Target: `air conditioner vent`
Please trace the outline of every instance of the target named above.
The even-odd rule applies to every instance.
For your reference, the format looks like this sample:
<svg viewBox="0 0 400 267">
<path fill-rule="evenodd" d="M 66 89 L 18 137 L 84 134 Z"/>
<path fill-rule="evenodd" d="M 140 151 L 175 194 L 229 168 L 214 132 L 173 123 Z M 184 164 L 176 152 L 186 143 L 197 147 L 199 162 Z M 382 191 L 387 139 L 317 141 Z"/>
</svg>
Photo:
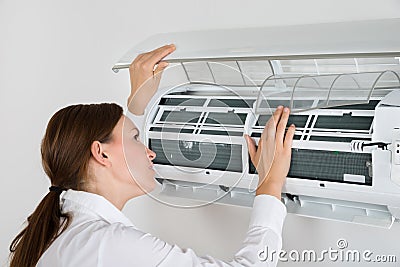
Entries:
<svg viewBox="0 0 400 267">
<path fill-rule="evenodd" d="M 150 131 L 159 132 L 163 132 L 180 133 L 193 133 L 193 129 L 178 128 L 156 127 L 152 127 L 151 126 Z"/>
<path fill-rule="evenodd" d="M 352 116 L 349 114 L 345 114 L 342 116 L 335 116 L 319 115 L 314 126 L 314 129 L 338 129 L 365 130 L 369 131 L 374 117 L 358 116 Z"/>
<path fill-rule="evenodd" d="M 209 104 L 208 106 L 211 107 L 229 107 L 248 108 L 252 108 L 254 101 L 255 103 L 255 98 L 254 100 L 232 99 L 212 99 Z"/>
<path fill-rule="evenodd" d="M 372 161 L 372 155 L 365 153 L 354 153 L 334 151 L 325 151 L 301 149 L 292 149 L 292 156 L 290 169 L 288 177 L 304 179 L 313 179 L 321 181 L 327 181 L 334 182 L 359 184 L 371 186 L 372 184 L 372 178 L 370 174 L 368 166 Z M 364 181 L 359 181 L 357 182 L 346 179 L 349 175 L 364 177 Z M 249 169 L 249 173 L 257 173 L 253 164 L 249 161 L 250 168 Z"/>
<path fill-rule="evenodd" d="M 185 124 L 190 123 L 197 123 L 199 118 L 201 114 L 201 112 L 197 112 L 179 111 L 171 111 L 165 110 L 167 111 L 164 111 L 160 119 L 160 121 L 170 122 L 185 123 Z"/>
<path fill-rule="evenodd" d="M 205 122 L 207 124 L 228 125 L 244 125 L 247 114 L 245 113 L 236 113 L 232 112 L 222 113 L 210 112 Z"/>
<path fill-rule="evenodd" d="M 157 164 L 188 167 L 204 169 L 210 169 L 235 172 L 242 172 L 242 145 L 218 143 L 177 140 L 171 140 L 149 139 L 149 148 L 154 151 L 158 156 L 152 161 Z"/>
<path fill-rule="evenodd" d="M 219 129 L 217 130 L 203 130 L 199 133 L 201 134 L 208 135 L 217 135 L 234 136 L 243 136 L 243 132 L 241 131 L 236 132 L 234 131 L 226 131 Z"/>
<path fill-rule="evenodd" d="M 374 110 L 377 105 L 380 101 L 378 100 L 370 100 L 369 103 L 363 104 L 352 105 L 348 105 L 342 106 L 328 108 L 331 109 L 350 110 Z"/>
<path fill-rule="evenodd" d="M 223 98 L 216 98 L 213 96 L 193 96 L 193 98 L 183 98 L 179 95 L 174 95 L 172 93 L 161 98 L 153 122 L 148 129 L 152 132 L 179 133 L 192 133 L 195 135 L 208 135 L 231 136 L 242 136 L 244 131 L 244 125 L 255 101 L 255 97 L 251 98 L 232 98 L 227 97 Z"/>
<path fill-rule="evenodd" d="M 293 114 L 289 117 L 288 124 L 288 125 L 295 124 L 297 128 L 302 128 L 306 127 L 306 124 L 309 117 L 309 115 L 299 115 Z M 259 126 L 263 128 L 265 128 L 264 127 L 271 116 L 269 115 L 260 115 L 255 125 L 255 126 Z"/>
<path fill-rule="evenodd" d="M 309 138 L 310 141 L 315 141 L 334 142 L 340 142 L 351 143 L 351 141 L 355 140 L 355 138 L 351 137 L 332 136 L 320 136 L 314 135 Z M 359 140 L 367 141 L 371 141 L 371 138 L 363 138 L 357 137 L 356 139 Z"/>
<path fill-rule="evenodd" d="M 159 103 L 159 105 L 174 106 L 203 106 L 206 100 L 205 99 L 195 98 L 194 99 L 188 98 L 175 98 L 165 97 L 167 98 L 162 98 Z"/>
</svg>

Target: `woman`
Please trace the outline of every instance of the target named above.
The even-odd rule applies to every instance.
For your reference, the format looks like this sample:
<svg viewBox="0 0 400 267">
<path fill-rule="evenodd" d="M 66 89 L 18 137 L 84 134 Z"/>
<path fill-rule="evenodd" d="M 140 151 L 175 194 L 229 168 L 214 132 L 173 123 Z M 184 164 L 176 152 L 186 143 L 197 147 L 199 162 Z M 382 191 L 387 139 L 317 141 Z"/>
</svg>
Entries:
<svg viewBox="0 0 400 267">
<path fill-rule="evenodd" d="M 90 105 L 75 105 L 64 108 L 55 113 L 48 124 L 41 148 L 43 166 L 52 183 L 48 193 L 28 219 L 28 225 L 14 240 L 11 245 L 11 267 L 50 266 L 188 266 L 275 266 L 277 261 L 262 261 L 259 254 L 267 245 L 269 249 L 278 251 L 281 247 L 281 231 L 286 212 L 285 206 L 280 201 L 282 187 L 289 169 L 294 126 L 290 126 L 285 137 L 285 130 L 289 114 L 288 108 L 279 107 L 265 127 L 257 149 L 253 140 L 246 136 L 250 157 L 260 176 L 248 232 L 242 248 L 238 251 L 231 262 L 223 262 L 208 256 L 199 258 L 191 249 L 183 249 L 169 244 L 138 229 L 122 214 L 121 210 L 128 200 L 151 191 L 155 187 L 154 172 L 152 162 L 156 155 L 139 141 L 139 131 L 133 123 L 123 115 L 123 109 L 115 104 L 94 104 Z M 168 45 L 138 56 L 130 66 L 131 94 L 128 100 L 129 110 L 135 114 L 143 114 L 145 107 L 158 88 L 161 74 L 167 65 L 162 59 L 176 49 L 173 45 Z"/>
</svg>

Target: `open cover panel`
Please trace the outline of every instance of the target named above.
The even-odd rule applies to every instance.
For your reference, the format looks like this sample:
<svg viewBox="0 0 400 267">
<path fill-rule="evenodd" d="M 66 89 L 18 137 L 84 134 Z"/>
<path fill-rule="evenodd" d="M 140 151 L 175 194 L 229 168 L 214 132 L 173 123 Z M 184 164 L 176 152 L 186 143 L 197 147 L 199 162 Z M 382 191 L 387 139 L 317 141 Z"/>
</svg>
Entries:
<svg viewBox="0 0 400 267">
<path fill-rule="evenodd" d="M 248 59 L 252 61 L 261 60 L 287 59 L 290 66 L 290 59 L 305 59 L 308 69 L 313 69 L 312 59 L 319 58 L 334 58 L 347 56 L 353 57 L 357 55 L 382 56 L 394 56 L 399 52 L 400 42 L 398 31 L 400 19 L 387 19 L 383 20 L 355 21 L 344 22 L 298 25 L 277 26 L 250 28 L 195 31 L 166 33 L 155 35 L 138 44 L 127 52 L 113 67 L 114 71 L 128 66 L 138 54 L 146 52 L 163 45 L 173 43 L 177 46 L 177 50 L 165 59 L 170 62 L 185 62 L 227 60 L 241 60 Z M 336 72 L 335 67 L 329 72 Z M 355 72 L 347 70 L 339 72 Z"/>
</svg>

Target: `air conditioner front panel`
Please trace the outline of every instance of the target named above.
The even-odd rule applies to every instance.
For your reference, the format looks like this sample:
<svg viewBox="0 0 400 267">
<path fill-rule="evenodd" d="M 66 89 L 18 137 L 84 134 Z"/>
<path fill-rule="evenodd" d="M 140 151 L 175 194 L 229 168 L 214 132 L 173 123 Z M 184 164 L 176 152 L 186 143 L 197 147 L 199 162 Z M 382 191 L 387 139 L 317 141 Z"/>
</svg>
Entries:
<svg viewBox="0 0 400 267">
<path fill-rule="evenodd" d="M 236 59 L 248 59 L 252 60 L 263 59 L 281 59 L 287 57 L 291 59 L 336 58 L 340 55 L 389 55 L 399 52 L 400 42 L 398 35 L 398 27 L 400 19 L 388 19 L 386 20 L 359 21 L 300 25 L 296 25 L 234 29 L 227 29 L 158 34 L 138 44 L 125 54 L 119 62 L 115 64 L 114 69 L 122 68 L 128 66 L 138 54 L 152 50 L 156 47 L 171 43 L 176 44 L 177 50 L 166 58 L 171 62 L 213 61 L 215 59 L 223 59 L 227 60 Z M 344 66 L 347 62 L 337 62 Z"/>
<path fill-rule="evenodd" d="M 248 134 L 258 142 L 266 123 L 278 105 L 290 106 L 292 112 L 288 123 L 297 125 L 293 143 L 291 168 L 283 192 L 283 200 L 289 211 L 306 216 L 317 217 L 390 227 L 394 216 L 400 216 L 400 153 L 395 149 L 400 143 L 400 38 L 398 34 L 400 19 L 386 20 L 228 30 L 220 30 L 165 34 L 153 37 L 132 49 L 114 66 L 114 70 L 126 68 L 136 55 L 167 43 L 175 43 L 178 49 L 164 60 L 170 63 L 163 73 L 160 88 L 147 111 L 144 126 L 145 144 L 156 152 L 155 164 L 156 176 L 166 194 L 208 200 L 218 196 L 221 203 L 250 206 L 258 183 L 258 177 L 249 157 L 243 134 Z"/>
</svg>

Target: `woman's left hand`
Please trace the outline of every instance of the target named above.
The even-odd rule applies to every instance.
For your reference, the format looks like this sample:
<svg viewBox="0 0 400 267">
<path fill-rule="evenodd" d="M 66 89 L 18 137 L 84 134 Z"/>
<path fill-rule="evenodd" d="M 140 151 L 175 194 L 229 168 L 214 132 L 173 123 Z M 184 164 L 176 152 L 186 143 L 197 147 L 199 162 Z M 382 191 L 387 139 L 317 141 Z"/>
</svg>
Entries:
<svg viewBox="0 0 400 267">
<path fill-rule="evenodd" d="M 128 110 L 136 115 L 142 115 L 146 107 L 150 100 L 154 95 L 158 88 L 161 78 L 162 71 L 168 66 L 169 63 L 161 60 L 174 51 L 176 50 L 175 45 L 171 44 L 160 47 L 152 51 L 138 55 L 129 67 L 131 87 L 131 93 L 128 99 Z"/>
</svg>

